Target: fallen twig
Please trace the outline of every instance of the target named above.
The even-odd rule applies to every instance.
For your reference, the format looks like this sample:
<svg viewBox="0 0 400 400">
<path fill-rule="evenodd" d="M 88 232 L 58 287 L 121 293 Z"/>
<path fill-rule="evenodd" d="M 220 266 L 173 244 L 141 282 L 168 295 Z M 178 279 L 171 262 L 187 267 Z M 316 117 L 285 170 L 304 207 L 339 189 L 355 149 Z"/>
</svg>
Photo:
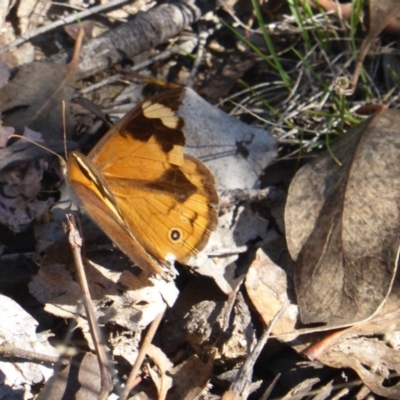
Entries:
<svg viewBox="0 0 400 400">
<path fill-rule="evenodd" d="M 80 62 L 77 74 L 77 78 L 84 78 L 120 62 L 124 59 L 133 57 L 147 50 L 152 49 L 177 35 L 200 18 L 203 14 L 216 8 L 217 0 L 206 0 L 196 3 L 191 0 L 183 0 L 176 3 L 165 3 L 151 9 L 144 13 L 139 13 L 136 18 L 113 29 L 85 43 L 82 48 Z M 52 62 L 65 63 L 69 56 L 68 53 L 63 52 L 51 57 Z"/>
<path fill-rule="evenodd" d="M 251 381 L 253 370 L 254 365 L 266 343 L 273 329 L 276 324 L 280 319 L 284 313 L 287 307 L 286 303 L 281 309 L 275 316 L 268 327 L 262 334 L 258 342 L 245 362 L 241 368 L 235 380 L 232 384 L 230 390 L 237 395 L 241 396 L 241 398 L 246 399 L 251 392 L 252 383 Z"/>
<path fill-rule="evenodd" d="M 164 313 L 161 313 L 151 324 L 143 341 L 138 355 L 134 366 L 126 383 L 126 385 L 121 396 L 120 395 L 120 400 L 127 400 L 130 390 L 134 387 L 134 384 L 141 366 L 146 355 L 149 347 L 152 341 L 160 323 L 163 317 Z"/>
<path fill-rule="evenodd" d="M 49 31 L 53 30 L 58 27 L 66 25 L 72 23 L 74 23 L 87 17 L 110 9 L 122 4 L 129 2 L 131 0 L 110 0 L 108 2 L 77 13 L 75 13 L 67 17 L 58 19 L 58 20 L 50 24 L 28 31 L 12 42 L 0 48 L 0 55 L 14 48 L 39 35 Z"/>
<path fill-rule="evenodd" d="M 76 226 L 75 218 L 71 215 L 67 215 L 67 221 L 68 237 L 72 252 L 79 282 L 81 289 L 83 302 L 85 309 L 90 330 L 95 348 L 96 354 L 98 358 L 101 376 L 101 391 L 99 395 L 99 399 L 107 399 L 113 387 L 112 377 L 109 368 L 110 368 L 105 349 L 104 341 L 102 340 L 101 333 L 98 326 L 95 314 L 85 273 L 81 255 L 82 239 Z"/>
</svg>

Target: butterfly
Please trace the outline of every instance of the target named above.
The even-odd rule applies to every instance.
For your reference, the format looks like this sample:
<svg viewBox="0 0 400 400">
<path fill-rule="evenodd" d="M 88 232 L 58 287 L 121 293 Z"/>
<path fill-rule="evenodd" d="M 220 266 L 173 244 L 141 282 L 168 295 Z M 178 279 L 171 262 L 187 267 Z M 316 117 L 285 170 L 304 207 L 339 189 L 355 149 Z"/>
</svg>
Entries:
<svg viewBox="0 0 400 400">
<path fill-rule="evenodd" d="M 210 170 L 197 158 L 184 154 L 185 138 L 183 130 L 185 120 L 176 114 L 182 102 L 183 89 L 177 89 L 165 92 L 135 107 L 113 126 L 97 144 L 87 156 L 77 151 L 70 153 L 68 160 L 68 182 L 79 204 L 112 241 L 143 270 L 151 274 L 165 274 L 163 268 L 176 261 L 183 264 L 205 247 L 211 233 L 217 226 L 218 197 L 215 180 Z"/>
</svg>

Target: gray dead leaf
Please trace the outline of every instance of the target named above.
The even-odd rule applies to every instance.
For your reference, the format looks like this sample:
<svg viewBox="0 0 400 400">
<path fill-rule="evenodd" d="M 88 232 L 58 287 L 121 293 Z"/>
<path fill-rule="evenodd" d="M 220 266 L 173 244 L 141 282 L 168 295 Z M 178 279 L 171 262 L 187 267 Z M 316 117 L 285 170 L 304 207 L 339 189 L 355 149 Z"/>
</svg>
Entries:
<svg viewBox="0 0 400 400">
<path fill-rule="evenodd" d="M 38 199 L 38 195 L 42 188 L 41 183 L 43 172 L 47 169 L 48 163 L 43 159 L 28 161 L 19 163 L 11 167 L 5 168 L 0 171 L 0 223 L 6 226 L 13 232 L 20 232 L 26 229 L 32 221 L 44 214 L 54 202 L 54 198 L 49 198 L 45 200 Z"/>
<path fill-rule="evenodd" d="M 323 322 L 328 327 L 346 326 L 369 318 L 384 304 L 392 285 L 398 263 L 400 211 L 400 136 L 397 129 L 400 119 L 399 110 L 386 110 L 382 108 L 380 112 L 342 136 L 331 147 L 333 155 L 343 164 L 339 166 L 329 153 L 300 168 L 290 186 L 285 213 L 287 242 L 292 258 L 296 260 L 295 275 L 295 285 L 301 319 L 305 323 Z"/>
<path fill-rule="evenodd" d="M 56 141 L 50 145 L 46 144 L 46 149 L 41 148 L 37 146 L 27 142 L 23 140 L 19 140 L 11 145 L 0 149 L 0 170 L 9 167 L 14 167 L 16 164 L 28 162 L 42 158 L 49 158 L 49 149 L 56 153 L 60 153 L 64 151 L 65 146 L 65 142 L 62 140 Z M 72 150 L 76 148 L 76 143 L 74 146 L 71 142 L 67 142 L 68 149 Z"/>
<path fill-rule="evenodd" d="M 150 324 L 158 315 L 164 312 L 167 305 L 167 298 L 171 307 L 178 295 L 178 291 L 173 281 L 169 282 L 160 279 L 152 280 L 141 276 L 137 276 L 127 271 L 123 271 L 117 275 L 114 275 L 113 279 L 117 287 L 111 292 L 107 293 L 102 301 L 106 302 L 108 306 L 103 312 L 104 316 L 99 319 L 101 323 L 112 322 L 131 330 L 140 331 Z M 103 270 L 103 274 L 107 270 L 97 265 L 95 267 Z M 110 301 L 113 303 L 109 306 Z"/>
<path fill-rule="evenodd" d="M 12 346 L 19 349 L 46 355 L 51 355 L 55 357 L 59 355 L 56 351 L 47 341 L 47 336 L 40 337 L 35 333 L 38 323 L 15 302 L 6 296 L 0 295 L 0 346 Z M 2 358 L 0 362 L 0 373 L 2 380 L 0 387 L 0 399 L 11 399 L 12 391 L 23 393 L 28 398 L 31 394 L 31 386 L 37 384 L 42 384 L 47 381 L 52 374 L 52 368 L 37 362 L 32 362 L 25 360 L 18 360 L 14 358 Z"/>
<path fill-rule="evenodd" d="M 137 359 L 141 344 L 141 340 L 142 336 L 141 332 L 122 331 L 115 335 L 109 338 L 109 343 L 112 350 L 113 358 L 116 360 L 123 360 L 130 365 L 134 365 Z"/>
<path fill-rule="evenodd" d="M 5 21 L 10 9 L 15 2 L 15 0 L 6 0 L 4 1 L 3 1 L 0 7 L 0 29 L 4 30 Z"/>
<path fill-rule="evenodd" d="M 247 249 L 248 242 L 255 238 L 265 238 L 267 228 L 266 227 L 267 223 L 259 217 L 258 213 L 253 211 L 250 205 L 243 205 L 239 206 L 232 204 L 231 209 L 219 217 L 217 229 L 211 235 L 208 243 L 205 249 L 196 256 L 191 258 L 187 264 L 192 267 L 201 275 L 210 277 L 214 280 L 224 293 L 229 294 L 236 287 L 238 280 L 236 273 L 236 261 L 240 253 L 244 253 Z"/>
<path fill-rule="evenodd" d="M 185 121 L 184 130 L 186 138 L 186 152 L 203 160 L 215 175 L 218 190 L 255 188 L 259 185 L 259 177 L 261 173 L 275 155 L 276 144 L 266 131 L 250 126 L 227 114 L 211 105 L 190 89 L 186 88 L 182 97 L 182 103 L 178 113 Z M 246 251 L 248 242 L 255 238 L 264 238 L 266 230 L 266 221 L 262 220 L 256 212 L 252 211 L 249 205 L 238 206 L 234 204 L 219 217 L 218 229 L 212 234 L 206 249 L 187 263 L 199 274 L 213 278 L 225 293 L 230 293 L 237 283 L 235 272 L 238 255 Z"/>
<path fill-rule="evenodd" d="M 44 143 L 44 139 L 42 133 L 33 130 L 28 127 L 24 127 L 23 136 L 24 137 L 28 139 L 30 141 L 36 143 L 42 144 Z"/>
<path fill-rule="evenodd" d="M 337 343 L 326 353 L 318 360 L 322 362 L 326 365 L 334 366 L 337 368 L 344 368 L 349 367 L 355 370 L 367 387 L 374 393 L 385 398 L 395 399 L 400 397 L 400 386 L 397 382 L 390 383 L 394 373 L 395 375 L 400 369 L 400 358 L 398 349 L 393 349 L 385 342 L 376 338 L 358 337 L 349 337 Z"/>
<path fill-rule="evenodd" d="M 255 188 L 259 186 L 259 178 L 261 173 L 275 156 L 276 144 L 266 131 L 246 124 L 216 108 L 204 100 L 191 89 L 186 87 L 183 103 L 178 112 L 185 120 L 184 132 L 186 137 L 186 152 L 199 158 L 206 163 L 213 173 L 216 179 L 218 190 Z"/>
<path fill-rule="evenodd" d="M 211 234 L 210 239 L 205 249 L 196 257 L 188 261 L 188 265 L 193 266 L 199 274 L 212 278 L 224 293 L 230 294 L 237 285 L 240 279 L 240 274 L 236 272 L 237 267 L 236 262 L 240 253 L 247 252 L 248 244 L 256 239 L 265 243 L 276 240 L 276 233 L 274 229 L 268 228 L 268 221 L 261 217 L 258 212 L 260 197 L 263 202 L 267 201 L 268 205 L 263 204 L 262 209 L 268 208 L 279 225 L 279 220 L 283 220 L 282 210 L 286 197 L 281 191 L 269 188 L 262 191 L 256 190 L 244 190 L 226 191 L 220 194 L 220 200 L 223 205 L 220 209 L 219 219 L 217 229 Z M 255 203 L 245 198 L 254 196 Z"/>
<path fill-rule="evenodd" d="M 282 400 L 300 400 L 304 398 L 308 398 L 309 394 L 309 393 L 312 389 L 314 385 L 319 383 L 321 379 L 315 378 L 310 378 L 312 379 L 307 379 L 302 382 L 295 387 L 288 393 L 283 397 L 282 396 Z"/>
<path fill-rule="evenodd" d="M 41 197 L 40 194 L 43 193 L 43 174 L 48 169 L 49 161 L 53 156 L 49 157 L 49 152 L 26 141 L 20 140 L 6 147 L 0 148 L 0 223 L 6 226 L 12 231 L 17 233 L 25 230 L 31 223 L 31 222 L 45 214 L 54 203 L 56 195 Z M 43 142 L 42 134 L 25 127 L 23 132 L 23 136 L 28 139 L 39 143 Z M 0 142 L 5 146 L 10 134 L 14 134 L 14 128 L 8 127 L 0 126 Z M 61 150 L 60 142 L 52 144 L 53 150 Z"/>
<path fill-rule="evenodd" d="M 26 126 L 42 134 L 47 144 L 63 138 L 62 102 L 65 101 L 65 110 L 67 138 L 69 138 L 73 127 L 73 122 L 69 105 L 70 100 L 74 91 L 72 70 L 70 65 L 62 65 L 39 62 L 34 62 L 21 66 L 15 76 L 7 85 L 0 89 L 0 107 L 4 125 L 13 127 L 17 133 L 21 134 Z"/>
</svg>

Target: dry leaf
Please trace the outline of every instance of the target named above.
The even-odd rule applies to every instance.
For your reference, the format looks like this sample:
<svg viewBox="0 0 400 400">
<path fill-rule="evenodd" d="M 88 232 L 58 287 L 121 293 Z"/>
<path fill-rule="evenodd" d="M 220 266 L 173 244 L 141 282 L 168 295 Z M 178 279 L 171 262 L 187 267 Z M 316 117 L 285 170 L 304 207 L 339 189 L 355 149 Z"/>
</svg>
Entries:
<svg viewBox="0 0 400 400">
<path fill-rule="evenodd" d="M 172 305 L 178 294 L 174 282 L 166 282 L 160 279 L 147 279 L 140 273 L 134 275 L 130 270 L 115 271 L 119 266 L 120 269 L 129 268 L 130 263 L 118 253 L 112 252 L 99 252 L 98 261 L 107 266 L 107 268 L 90 261 L 85 262 L 85 270 L 95 310 L 100 324 L 114 323 L 135 332 L 140 332 L 161 313 L 165 311 L 167 304 Z M 45 305 L 45 310 L 55 315 L 65 318 L 74 318 L 82 329 L 89 343 L 92 343 L 90 336 L 84 309 L 81 303 L 81 291 L 78 283 L 74 280 L 75 270 L 71 262 L 70 252 L 67 243 L 57 243 L 45 250 L 41 248 L 40 252 L 45 253 L 44 257 L 39 261 L 40 267 L 38 274 L 32 279 L 29 289 L 36 299 Z M 87 252 L 88 257 L 96 257 L 96 252 Z M 51 223 L 48 227 L 52 233 Z"/>
<path fill-rule="evenodd" d="M 16 8 L 16 14 L 18 18 L 18 23 L 19 31 L 23 34 L 29 30 L 37 28 L 41 24 L 43 24 L 47 12 L 51 6 L 51 3 L 46 0 L 26 0 L 22 2 L 15 4 Z"/>
<path fill-rule="evenodd" d="M 134 331 L 140 331 L 145 327 L 158 315 L 165 310 L 166 304 L 159 288 L 153 285 L 150 281 L 146 280 L 127 271 L 121 272 L 111 271 L 96 264 L 89 262 L 85 267 L 92 297 L 100 323 L 112 322 Z M 70 272 L 66 271 L 64 266 L 58 265 L 42 266 L 38 274 L 30 284 L 30 291 L 40 301 L 46 304 L 46 310 L 62 317 L 78 318 L 78 323 L 86 325 L 86 321 L 79 319 L 79 315 L 83 318 L 85 314 L 80 302 L 80 289 L 77 283 L 73 280 Z"/>
<path fill-rule="evenodd" d="M 93 37 L 93 30 L 95 23 L 95 21 L 86 19 L 82 21 L 79 21 L 79 23 L 75 23 L 66 25 L 63 28 L 64 30 L 72 39 L 76 40 L 78 36 L 80 29 L 83 29 L 85 33 L 85 38 L 90 39 L 94 38 Z"/>
<path fill-rule="evenodd" d="M 177 113 L 185 119 L 185 125 L 183 129 L 186 137 L 186 147 L 187 153 L 203 160 L 211 170 L 215 176 L 219 190 L 253 188 L 258 187 L 260 174 L 263 170 L 275 156 L 276 144 L 266 131 L 248 125 L 216 108 L 204 100 L 191 89 L 186 88 L 183 98 L 183 103 Z"/>
<path fill-rule="evenodd" d="M 210 239 L 204 251 L 191 259 L 187 264 L 194 267 L 199 274 L 212 278 L 224 293 L 230 294 L 241 278 L 236 275 L 236 261 L 240 253 L 244 253 L 248 249 L 247 244 L 256 238 L 265 238 L 266 230 L 266 222 L 260 217 L 258 213 L 253 211 L 250 204 L 242 205 L 232 204 L 229 210 L 219 217 L 217 229 L 211 234 Z M 210 253 L 214 257 L 207 257 Z"/>
<path fill-rule="evenodd" d="M 310 358 L 315 359 L 324 364 L 336 368 L 351 368 L 355 370 L 368 388 L 373 392 L 386 398 L 400 398 L 400 384 L 397 379 L 391 380 L 391 376 L 400 374 L 400 310 L 400 300 L 399 295 L 400 285 L 397 280 L 391 294 L 383 309 L 370 320 L 353 326 L 352 327 L 329 336 L 323 341 L 306 350 L 304 354 Z"/>
<path fill-rule="evenodd" d="M 208 361 L 204 363 L 195 355 L 193 355 L 182 363 L 172 369 L 171 374 L 173 379 L 174 385 L 167 395 L 167 400 L 174 400 L 178 399 L 183 400 L 196 400 L 206 387 L 208 381 L 211 375 L 213 367 L 213 357 L 209 357 Z"/>
<path fill-rule="evenodd" d="M 5 29 L 5 21 L 11 7 L 13 6 L 14 2 L 13 0 L 6 0 L 2 2 L 0 9 L 0 28 L 4 33 Z"/>
<path fill-rule="evenodd" d="M 52 376 L 36 399 L 36 400 L 61 399 L 88 400 L 95 400 L 99 399 L 100 387 L 100 372 L 98 360 L 95 355 L 88 353 L 80 353 L 72 357 L 68 366 L 60 370 L 58 365 L 55 375 Z"/>
<path fill-rule="evenodd" d="M 19 163 L 12 167 L 5 168 L 0 171 L 0 222 L 14 232 L 20 232 L 26 229 L 33 220 L 43 215 L 54 202 L 54 198 L 49 198 L 45 200 L 38 199 L 39 192 L 42 190 L 41 180 L 42 182 L 43 172 L 48 168 L 48 163 L 43 159 L 39 159 L 23 163 Z"/>
<path fill-rule="evenodd" d="M 353 79 L 352 82 L 352 86 L 356 87 L 359 75 L 361 71 L 365 57 L 366 57 L 371 46 L 385 28 L 389 31 L 391 30 L 395 32 L 399 30 L 399 21 L 400 5 L 398 0 L 369 0 L 369 4 L 368 33 L 364 40 L 359 52 L 358 58 L 355 66 Z"/>
<path fill-rule="evenodd" d="M 0 295 L 0 346 L 12 346 L 19 349 L 52 356 L 58 357 L 58 353 L 55 350 L 47 341 L 46 335 L 41 337 L 35 332 L 39 323 L 35 320 L 15 302 L 6 296 Z M 0 398 L 4 398 L 11 393 L 20 393 L 22 397 L 29 398 L 31 395 L 30 390 L 32 385 L 38 384 L 42 384 L 52 375 L 52 369 L 40 363 L 23 360 L 1 358 L 0 365 L 0 374 L 1 378 L 0 391 Z"/>
<path fill-rule="evenodd" d="M 43 174 L 48 168 L 48 163 L 45 158 L 46 154 L 40 159 L 40 153 L 47 153 L 43 149 L 38 153 L 33 152 L 29 155 L 29 148 L 39 148 L 27 142 L 17 142 L 12 145 L 1 149 L 0 150 L 0 223 L 12 231 L 16 233 L 23 231 L 31 224 L 31 222 L 45 214 L 54 203 L 57 194 L 54 190 L 54 196 L 41 196 L 44 187 L 43 180 Z M 5 145 L 10 135 L 14 133 L 14 128 L 0 126 L 0 147 Z M 44 142 L 41 134 L 25 127 L 23 136 L 38 143 Z"/>
<path fill-rule="evenodd" d="M 284 270 L 279 267 L 266 255 L 261 248 L 256 252 L 256 257 L 249 269 L 246 278 L 245 284 L 246 290 L 250 299 L 266 325 L 268 326 L 276 315 L 288 301 L 287 275 Z M 284 313 L 275 326 L 272 332 L 277 337 L 281 333 L 294 332 L 298 314 L 298 309 L 296 305 L 290 304 L 286 308 Z M 292 341 L 297 335 L 293 335 L 284 335 L 281 339 L 285 341 Z"/>
<path fill-rule="evenodd" d="M 319 378 L 310 378 L 312 379 L 307 379 L 303 381 L 291 390 L 285 396 L 280 399 L 283 400 L 299 400 L 309 398 L 316 392 L 319 393 L 311 398 L 314 400 L 326 400 L 331 393 L 332 389 L 332 382 L 330 382 L 322 388 L 313 388 L 314 385 L 319 383 Z M 318 395 L 321 394 L 321 397 Z"/>
<path fill-rule="evenodd" d="M 400 138 L 397 127 L 400 122 L 399 110 L 383 110 L 341 137 L 332 147 L 332 152 L 343 165 L 339 166 L 329 153 L 300 168 L 290 187 L 285 212 L 287 242 L 292 258 L 296 260 L 295 275 L 295 286 L 302 322 L 307 323 L 323 322 L 329 327 L 344 326 L 370 318 L 385 301 L 391 288 L 396 271 L 399 245 L 400 203 Z"/>
<path fill-rule="evenodd" d="M 71 80 L 71 69 L 69 65 L 61 65 L 38 62 L 33 62 L 20 67 L 16 75 L 7 85 L 0 89 L 0 109 L 2 113 L 4 125 L 12 126 L 17 133 L 21 134 L 26 126 L 36 131 L 41 132 L 47 144 L 62 137 L 63 128 L 62 121 L 62 101 L 66 101 L 66 118 L 67 138 L 71 134 L 73 123 L 69 106 L 69 102 L 74 91 Z"/>
<path fill-rule="evenodd" d="M 74 90 L 72 86 L 81 40 L 78 39 L 74 56 L 69 65 L 59 65 L 36 62 L 21 66 L 12 80 L 5 86 L 0 89 L 0 108 L 2 115 L 2 123 L 14 129 L 16 133 L 23 134 L 36 142 L 40 135 L 40 142 L 43 138 L 47 146 L 61 139 L 64 126 L 68 138 L 72 130 L 72 120 L 69 108 L 69 102 Z M 37 150 L 32 152 L 26 148 L 26 143 L 16 143 L 0 150 L 0 202 L 1 208 L 0 222 L 14 232 L 19 232 L 27 228 L 34 219 L 43 215 L 53 203 L 54 199 L 46 197 L 38 200 L 39 193 L 43 187 L 42 182 L 43 173 L 47 168 L 47 161 L 32 156 Z M 65 101 L 65 125 L 62 116 L 62 101 Z M 2 137 L 6 133 L 2 130 Z"/>
<path fill-rule="evenodd" d="M 369 0 L 368 5 L 368 10 L 367 14 L 368 20 L 368 36 L 372 43 L 372 39 L 376 38 L 383 30 L 389 26 L 392 32 L 399 32 L 395 27 L 399 28 L 398 27 L 400 16 L 399 14 L 400 10 L 400 6 L 397 0 Z"/>
<path fill-rule="evenodd" d="M 243 397 L 242 397 L 238 395 L 232 391 L 228 390 L 230 391 L 226 391 L 221 398 L 221 400 L 243 400 Z"/>
<path fill-rule="evenodd" d="M 241 60 L 233 56 L 225 60 L 225 65 L 220 72 L 200 89 L 199 94 L 207 98 L 211 102 L 217 102 L 221 99 L 227 96 L 239 79 L 251 68 L 256 64 L 256 59 L 251 54 L 247 54 L 247 59 Z"/>
<path fill-rule="evenodd" d="M 153 381 L 156 386 L 159 400 L 165 400 L 168 390 L 172 387 L 173 383 L 173 379 L 169 375 L 170 370 L 172 369 L 173 365 L 172 363 L 161 349 L 153 345 L 150 345 L 147 351 L 147 356 L 153 360 L 157 367 L 157 372 L 152 368 L 148 365 L 148 370 L 151 377 Z"/>
</svg>

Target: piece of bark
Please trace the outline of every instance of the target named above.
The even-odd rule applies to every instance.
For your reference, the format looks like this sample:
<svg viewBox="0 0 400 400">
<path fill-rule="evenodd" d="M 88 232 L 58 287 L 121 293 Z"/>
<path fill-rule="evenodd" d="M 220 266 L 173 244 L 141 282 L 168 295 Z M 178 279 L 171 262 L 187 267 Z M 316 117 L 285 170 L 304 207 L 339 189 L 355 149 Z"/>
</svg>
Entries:
<svg viewBox="0 0 400 400">
<path fill-rule="evenodd" d="M 167 41 L 195 22 L 203 15 L 216 7 L 216 0 L 184 0 L 174 3 L 166 3 L 152 9 L 145 13 L 139 13 L 135 19 L 103 34 L 94 39 L 89 41 L 82 46 L 77 74 L 78 79 L 84 78 L 124 60 L 130 58 Z M 63 52 L 53 56 L 52 61 L 56 63 L 65 63 L 70 55 Z"/>
</svg>

